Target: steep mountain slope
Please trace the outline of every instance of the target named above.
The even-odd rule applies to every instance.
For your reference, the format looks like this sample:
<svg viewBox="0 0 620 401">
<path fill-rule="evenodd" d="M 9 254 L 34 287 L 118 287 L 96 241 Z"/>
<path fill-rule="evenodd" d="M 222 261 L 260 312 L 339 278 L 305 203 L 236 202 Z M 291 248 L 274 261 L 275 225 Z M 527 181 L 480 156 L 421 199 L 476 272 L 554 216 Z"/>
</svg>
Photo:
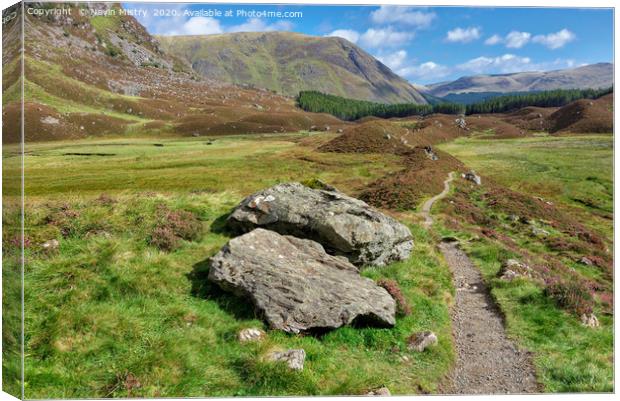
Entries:
<svg viewBox="0 0 620 401">
<path fill-rule="evenodd" d="M 606 88 L 613 85 L 613 63 L 599 63 L 570 69 L 541 72 L 524 72 L 508 74 L 466 76 L 450 82 L 443 82 L 426 86 L 428 94 L 443 97 L 450 94 L 493 92 L 498 92 L 502 93 L 511 92 L 540 91 L 558 89 L 597 88 Z"/>
<path fill-rule="evenodd" d="M 422 104 L 426 103 L 424 97 L 411 85 L 369 54 L 345 39 L 333 37 L 317 37 L 288 32 L 266 32 L 262 33 L 236 33 L 201 36 L 190 36 L 158 37 L 164 48 L 171 53 L 187 60 L 196 72 L 207 78 L 227 82 L 265 88 L 293 97 L 303 90 L 314 90 L 350 98 L 388 103 L 414 102 Z"/>
<path fill-rule="evenodd" d="M 199 77 L 184 61 L 164 53 L 157 41 L 132 17 L 119 12 L 121 5 L 109 3 L 66 3 L 62 6 L 70 12 L 37 16 L 26 13 L 25 60 L 25 131 L 27 141 L 68 139 L 104 135 L 122 136 L 183 135 L 207 135 L 287 132 L 325 125 L 336 127 L 341 123 L 335 117 L 304 112 L 296 108 L 293 100 L 267 91 L 235 86 Z M 20 87 L 14 76 L 19 73 L 19 59 L 3 58 L 4 67 L 3 84 L 4 143 L 19 141 Z M 19 43 L 19 30 L 6 29 L 4 41 Z M 46 4 L 29 3 L 26 7 L 49 8 Z"/>
</svg>

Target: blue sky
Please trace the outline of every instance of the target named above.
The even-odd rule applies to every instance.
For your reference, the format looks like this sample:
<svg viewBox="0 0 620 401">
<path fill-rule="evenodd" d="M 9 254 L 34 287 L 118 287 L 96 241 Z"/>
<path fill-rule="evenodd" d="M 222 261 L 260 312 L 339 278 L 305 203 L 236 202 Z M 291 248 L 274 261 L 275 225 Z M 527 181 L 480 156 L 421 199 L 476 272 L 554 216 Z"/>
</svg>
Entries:
<svg viewBox="0 0 620 401">
<path fill-rule="evenodd" d="M 285 30 L 320 36 L 341 36 L 355 43 L 390 67 L 395 72 L 412 82 L 422 84 L 454 79 L 465 75 L 506 73 L 520 71 L 547 70 L 567 68 L 592 63 L 613 61 L 613 11 L 609 9 L 544 8 L 421 7 L 388 6 L 286 6 L 191 4 L 165 4 L 123 3 L 126 9 L 142 9 L 147 14 L 136 17 L 151 33 L 164 35 L 211 34 L 228 32 Z M 280 18 L 275 15 L 253 16 L 252 11 L 280 12 Z M 209 11 L 218 11 L 222 14 L 214 17 Z M 289 17 L 294 11 L 303 14 Z"/>
</svg>

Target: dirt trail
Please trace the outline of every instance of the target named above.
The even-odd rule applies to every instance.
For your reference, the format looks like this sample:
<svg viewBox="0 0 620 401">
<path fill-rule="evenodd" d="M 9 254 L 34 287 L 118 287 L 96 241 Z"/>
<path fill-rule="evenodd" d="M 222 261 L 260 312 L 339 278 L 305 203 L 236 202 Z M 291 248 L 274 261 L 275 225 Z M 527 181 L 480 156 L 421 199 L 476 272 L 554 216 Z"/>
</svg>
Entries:
<svg viewBox="0 0 620 401">
<path fill-rule="evenodd" d="M 445 394 L 478 394 L 531 393 L 540 392 L 529 353 L 518 349 L 514 343 L 507 338 L 502 317 L 482 279 L 481 273 L 462 250 L 458 246 L 458 242 L 442 242 L 439 247 L 451 270 L 456 291 L 455 301 L 452 311 L 453 332 L 457 353 L 456 365 L 448 383 L 441 391 Z M 425 217 L 425 226 L 430 227 L 433 222 L 430 212 L 434 203 L 447 195 L 455 173 L 450 173 L 444 184 L 444 191 L 424 203 L 421 214 Z"/>
<path fill-rule="evenodd" d="M 442 192 L 436 195 L 425 202 L 422 207 L 421 213 L 425 220 L 423 225 L 427 228 L 430 228 L 433 222 L 433 220 L 430 212 L 435 202 L 445 197 L 448 193 L 450 188 L 449 184 L 453 181 L 454 177 L 454 172 L 450 172 L 447 179 L 444 182 L 444 188 Z"/>
</svg>

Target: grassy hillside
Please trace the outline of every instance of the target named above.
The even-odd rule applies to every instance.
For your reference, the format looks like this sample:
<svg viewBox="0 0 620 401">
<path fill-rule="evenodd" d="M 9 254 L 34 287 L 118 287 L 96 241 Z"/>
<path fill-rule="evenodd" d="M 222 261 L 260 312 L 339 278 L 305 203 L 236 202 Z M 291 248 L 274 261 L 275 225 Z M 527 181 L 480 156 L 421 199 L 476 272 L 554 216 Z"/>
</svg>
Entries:
<svg viewBox="0 0 620 401">
<path fill-rule="evenodd" d="M 306 113 L 296 108 L 292 100 L 268 91 L 236 87 L 221 81 L 212 81 L 201 78 L 182 60 L 163 51 L 156 40 L 132 17 L 120 15 L 90 17 L 79 13 L 77 8 L 89 5 L 66 4 L 72 11 L 72 20 L 64 16 L 27 16 L 29 27 L 24 38 L 25 50 L 24 100 L 26 141 L 66 140 L 107 136 L 124 137 L 148 134 L 154 136 L 189 136 L 287 132 L 308 129 L 313 126 L 337 126 L 338 120 L 330 116 Z M 19 77 L 20 65 L 11 46 L 7 46 L 3 63 L 3 143 L 15 143 L 22 137 L 19 125 L 21 106 Z M 19 43 L 20 30 L 11 28 L 14 23 L 6 27 L 5 43 Z M 105 7 L 113 8 L 119 6 L 111 3 Z"/>
<path fill-rule="evenodd" d="M 256 33 L 238 33 L 202 36 L 191 36 L 157 37 L 167 51 L 188 61 L 196 72 L 210 79 L 265 88 L 294 97 L 301 91 L 314 90 L 350 98 L 391 103 L 409 102 L 422 104 L 426 103 L 425 98 L 405 80 L 396 75 L 387 67 L 357 46 L 343 39 L 334 37 L 317 37 L 288 32 L 262 32 Z"/>
<path fill-rule="evenodd" d="M 483 174 L 483 188 L 474 188 L 460 184 L 443 206 L 445 214 L 443 234 L 460 236 L 464 248 L 481 270 L 494 297 L 505 315 L 508 333 L 533 354 L 539 378 L 547 392 L 613 391 L 613 259 L 611 254 L 613 235 L 613 137 L 588 135 L 576 137 L 544 137 L 508 140 L 459 139 L 439 146 Z M 499 264 L 509 258 L 517 258 L 531 265 L 536 279 L 519 279 L 508 282 L 498 279 Z M 601 325 L 597 328 L 585 328 L 579 320 L 583 308 L 592 308 Z M 549 287 L 565 290 L 565 298 L 549 294 Z M 532 227 L 542 228 L 550 233 L 542 237 L 533 235 Z M 513 215 L 529 219 L 529 225 L 513 219 Z M 583 255 L 595 261 L 592 265 L 583 264 Z"/>
</svg>

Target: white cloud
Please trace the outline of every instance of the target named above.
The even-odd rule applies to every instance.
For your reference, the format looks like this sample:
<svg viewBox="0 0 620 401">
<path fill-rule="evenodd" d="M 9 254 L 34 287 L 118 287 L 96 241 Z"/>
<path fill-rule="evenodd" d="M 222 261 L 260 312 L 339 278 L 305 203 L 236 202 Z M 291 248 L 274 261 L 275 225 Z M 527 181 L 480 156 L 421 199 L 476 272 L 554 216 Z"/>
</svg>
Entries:
<svg viewBox="0 0 620 401">
<path fill-rule="evenodd" d="M 385 54 L 380 54 L 375 56 L 377 59 L 387 66 L 397 74 L 413 81 L 423 82 L 426 83 L 435 81 L 444 77 L 450 74 L 451 70 L 449 67 L 438 64 L 432 61 L 428 61 L 417 65 L 411 60 L 408 59 L 408 54 L 406 50 L 398 50 L 393 52 Z"/>
<path fill-rule="evenodd" d="M 498 73 L 509 73 L 531 71 L 544 71 L 560 69 L 571 68 L 579 64 L 573 59 L 563 59 L 559 58 L 553 61 L 539 62 L 534 62 L 530 57 L 522 57 L 511 54 L 506 54 L 496 57 L 487 57 L 483 56 L 475 58 L 456 66 L 456 70 L 464 71 L 475 74 Z"/>
<path fill-rule="evenodd" d="M 360 35 L 357 31 L 348 29 L 338 29 L 324 36 L 333 37 L 338 37 L 343 38 L 353 43 L 357 43 L 359 39 Z"/>
<path fill-rule="evenodd" d="M 404 50 L 398 50 L 398 51 L 381 56 L 376 56 L 377 59 L 394 71 L 402 67 L 405 62 L 407 58 L 407 52 Z"/>
<path fill-rule="evenodd" d="M 541 44 L 551 49 L 557 49 L 562 47 L 576 38 L 575 34 L 567 29 L 562 29 L 560 31 L 546 35 L 536 35 L 532 40 L 533 42 Z"/>
<path fill-rule="evenodd" d="M 495 45 L 502 42 L 503 41 L 502 37 L 496 34 L 493 35 L 485 40 L 484 44 L 487 45 Z"/>
<path fill-rule="evenodd" d="M 451 69 L 446 66 L 438 64 L 432 61 L 428 61 L 420 64 L 401 68 L 396 71 L 396 73 L 413 81 L 420 81 L 426 83 L 433 82 L 445 77 L 451 73 Z"/>
<path fill-rule="evenodd" d="M 210 17 L 192 17 L 186 21 L 178 28 L 168 32 L 167 35 L 206 35 L 223 33 L 224 32 L 218 20 Z"/>
<path fill-rule="evenodd" d="M 395 31 L 390 27 L 388 27 L 380 29 L 370 28 L 360 36 L 359 43 L 363 46 L 371 48 L 386 47 L 397 47 L 404 44 L 414 38 L 414 32 Z"/>
<path fill-rule="evenodd" d="M 472 72 L 478 74 L 493 72 L 508 73 L 528 70 L 529 68 L 531 71 L 531 59 L 527 57 L 521 57 L 511 54 L 506 54 L 496 57 L 488 57 L 482 56 L 470 60 L 457 66 L 457 69 Z"/>
<path fill-rule="evenodd" d="M 511 48 L 521 48 L 530 41 L 531 35 L 529 32 L 511 31 L 505 38 L 506 47 Z"/>
<path fill-rule="evenodd" d="M 562 47 L 576 38 L 575 34 L 567 29 L 563 29 L 557 32 L 544 35 L 537 35 L 532 37 L 532 34 L 528 32 L 512 31 L 503 38 L 496 34 L 488 38 L 485 42 L 486 45 L 494 45 L 500 43 L 504 43 L 507 48 L 521 48 L 531 41 L 532 42 L 544 45 L 551 49 L 556 49 Z"/>
<path fill-rule="evenodd" d="M 263 19 L 257 18 L 249 18 L 245 23 L 238 25 L 232 26 L 226 29 L 227 32 L 254 32 L 277 31 L 289 31 L 293 28 L 293 24 L 288 21 L 277 21 L 272 24 L 267 24 Z"/>
<path fill-rule="evenodd" d="M 447 32 L 446 41 L 451 42 L 458 42 L 465 43 L 470 42 L 479 38 L 481 34 L 479 27 L 471 27 L 463 29 L 459 27 Z"/>
<path fill-rule="evenodd" d="M 432 12 L 427 12 L 419 11 L 415 7 L 399 6 L 382 6 L 377 10 L 370 13 L 371 21 L 376 24 L 391 24 L 398 23 L 421 29 L 428 28 L 436 17 L 436 14 Z"/>
</svg>

